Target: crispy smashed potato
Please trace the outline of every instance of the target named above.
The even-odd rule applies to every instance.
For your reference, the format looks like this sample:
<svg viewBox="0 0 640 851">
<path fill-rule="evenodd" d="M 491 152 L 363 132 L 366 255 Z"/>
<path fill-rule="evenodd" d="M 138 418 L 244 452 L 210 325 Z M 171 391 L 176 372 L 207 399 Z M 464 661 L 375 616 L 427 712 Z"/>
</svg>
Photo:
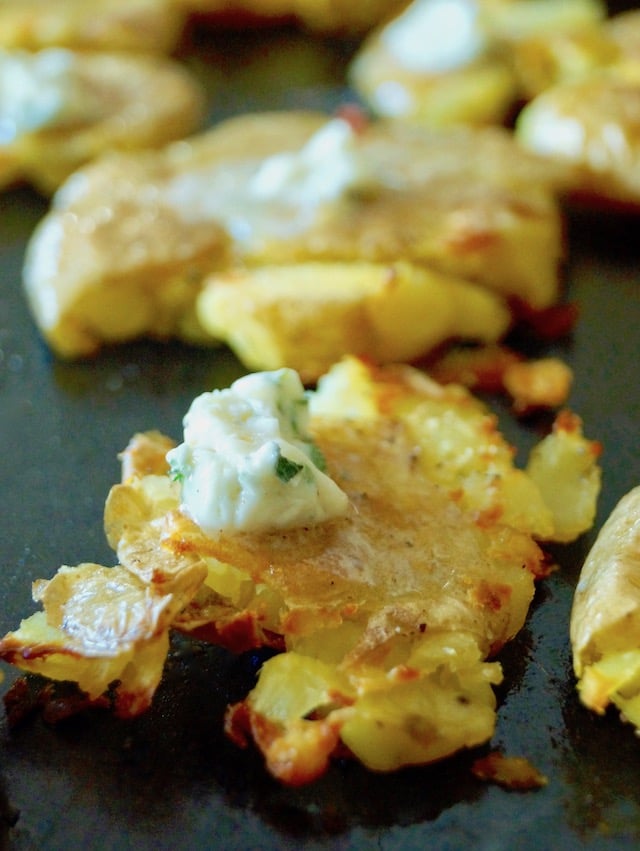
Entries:
<svg viewBox="0 0 640 851">
<path fill-rule="evenodd" d="M 427 475 L 482 522 L 501 521 L 545 541 L 571 541 L 592 526 L 600 484 L 600 443 L 584 438 L 579 418 L 567 411 L 559 413 L 552 432 L 534 447 L 527 462 L 526 472 L 514 466 L 514 451 L 498 431 L 496 419 L 479 400 L 461 386 L 452 384 L 443 387 L 417 371 L 404 372 L 404 368 L 388 367 L 379 372 L 356 359 L 350 358 L 321 378 L 312 409 L 323 416 L 351 416 L 360 419 L 376 419 L 380 410 L 403 420 L 418 451 L 418 463 L 424 467 Z M 571 499 L 553 495 L 566 479 Z"/>
<path fill-rule="evenodd" d="M 351 37 L 361 35 L 402 7 L 407 0 L 365 0 L 347 5 L 334 0 L 94 0 L 90 4 L 84 0 L 0 0 L 0 47 L 19 48 L 37 50 L 44 47 L 61 46 L 75 49 L 133 51 L 169 54 L 178 47 L 191 21 L 211 27 L 233 25 L 245 28 L 263 24 L 293 22 L 315 32 Z"/>
<path fill-rule="evenodd" d="M 56 193 L 52 209 L 38 225 L 27 249 L 24 277 L 29 302 L 41 331 L 55 351 L 66 358 L 93 354 L 101 344 L 145 335 L 214 342 L 196 314 L 195 303 L 205 277 L 213 273 L 311 263 L 392 265 L 402 261 L 486 287 L 498 298 L 514 298 L 539 310 L 554 303 L 559 292 L 559 265 L 564 252 L 563 228 L 555 193 L 555 176 L 536 158 L 523 153 L 506 132 L 497 129 L 450 131 L 446 134 L 382 123 L 362 124 L 313 112 L 243 115 L 157 153 L 110 157 L 80 170 Z M 416 289 L 406 284 L 403 305 L 420 298 Z M 381 303 L 391 295 L 388 288 L 380 294 Z M 489 312 L 501 313 L 497 303 Z"/>
<path fill-rule="evenodd" d="M 577 80 L 605 69 L 615 71 L 617 66 L 638 62 L 640 58 L 640 11 L 636 9 L 614 15 L 603 20 L 595 20 L 577 28 L 534 35 L 519 41 L 513 50 L 513 62 L 523 95 L 528 100 L 558 84 Z"/>
<path fill-rule="evenodd" d="M 81 0 L 0 0 L 0 46 L 36 50 L 44 47 L 59 46 L 77 49 L 170 52 L 178 43 L 184 24 L 184 15 L 173 0 L 93 0 L 89 3 Z"/>
<path fill-rule="evenodd" d="M 603 526 L 583 566 L 575 593 L 571 615 L 570 632 L 573 654 L 573 662 L 581 701 L 588 708 L 601 715 L 609 705 L 616 705 L 624 719 L 640 731 L 640 601 L 639 584 L 640 562 L 640 488 L 636 487 L 620 500 Z"/>
<path fill-rule="evenodd" d="M 7 129 L 0 144 L 0 189 L 17 182 L 27 181 L 46 194 L 50 194 L 76 169 L 103 153 L 116 150 L 127 151 L 162 146 L 194 131 L 203 118 L 204 95 L 198 83 L 184 67 L 166 57 L 98 52 L 75 52 L 58 47 L 34 52 L 0 50 L 0 90 L 3 94 L 0 121 Z"/>
<path fill-rule="evenodd" d="M 535 63 L 521 43 L 538 40 L 542 44 L 549 34 L 555 39 L 594 27 L 605 17 L 605 6 L 598 0 L 572 0 L 560 3 L 549 0 L 415 0 L 408 7 L 369 36 L 352 62 L 349 74 L 352 84 L 376 114 L 390 119 L 416 122 L 440 127 L 455 124 L 479 125 L 503 122 L 526 90 L 525 83 L 532 75 L 523 72 Z"/>
<path fill-rule="evenodd" d="M 503 56 L 490 47 L 481 4 L 461 1 L 447 4 L 436 0 L 418 0 L 412 3 L 396 17 L 375 30 L 364 42 L 348 70 L 349 79 L 353 87 L 376 114 L 392 120 L 410 121 L 438 127 L 460 124 L 481 125 L 502 122 L 517 96 L 516 77 Z"/>
<path fill-rule="evenodd" d="M 109 686 L 121 714 L 135 715 L 146 707 L 157 682 L 169 628 L 237 650 L 264 645 L 283 651 L 263 664 L 257 685 L 244 700 L 228 708 L 226 732 L 241 746 L 253 740 L 262 752 L 269 771 L 284 784 L 301 785 L 321 776 L 334 755 L 350 754 L 378 772 L 430 762 L 489 740 L 495 723 L 495 685 L 502 680 L 501 666 L 489 658 L 523 626 L 537 577 L 544 575 L 544 556 L 533 535 L 553 536 L 556 519 L 528 474 L 513 467 L 513 453 L 496 430 L 493 417 L 462 386 L 441 387 L 410 366 L 375 368 L 350 357 L 331 369 L 312 396 L 309 429 L 332 477 L 350 498 L 347 514 L 320 524 L 277 531 L 205 534 L 181 509 L 180 486 L 170 475 L 166 454 L 170 441 L 156 431 L 135 436 L 122 454 L 124 482 L 113 487 L 105 505 L 105 533 L 119 560 L 115 568 L 87 565 L 61 569 L 51 581 L 35 583 L 34 595 L 44 608 L 0 641 L 0 658 L 49 677 L 75 680 L 94 698 Z M 557 453 L 573 455 L 576 447 L 561 443 Z"/>
</svg>

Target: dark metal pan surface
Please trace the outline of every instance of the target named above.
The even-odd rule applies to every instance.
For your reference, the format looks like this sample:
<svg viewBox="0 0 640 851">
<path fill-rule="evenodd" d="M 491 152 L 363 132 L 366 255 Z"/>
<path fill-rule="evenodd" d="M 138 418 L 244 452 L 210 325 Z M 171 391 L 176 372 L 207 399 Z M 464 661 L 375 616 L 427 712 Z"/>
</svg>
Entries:
<svg viewBox="0 0 640 851">
<path fill-rule="evenodd" d="M 541 585 L 525 631 L 501 657 L 507 678 L 499 694 L 499 720 L 492 746 L 526 756 L 550 778 L 546 788 L 524 794 L 476 781 L 469 769 L 475 754 L 464 754 L 434 766 L 378 777 L 355 764 L 337 762 L 319 782 L 299 790 L 283 789 L 267 775 L 255 751 L 237 749 L 222 733 L 224 707 L 250 688 L 260 659 L 254 654 L 236 657 L 216 648 L 176 640 L 155 705 L 147 715 L 127 723 L 95 710 L 51 727 L 37 717 L 10 731 L 0 719 L 0 846 L 23 851 L 58 849 L 159 851 L 181 849 L 404 849 L 474 849 L 478 851 L 565 849 L 628 849 L 640 843 L 640 746 L 631 728 L 612 715 L 596 718 L 578 704 L 570 663 L 568 618 L 574 584 L 594 533 L 555 553 L 561 568 Z M 13 629 L 32 609 L 30 581 L 51 575 L 61 563 L 114 562 L 102 531 L 102 511 L 107 490 L 120 474 L 117 455 L 135 431 L 156 427 L 179 438 L 182 417 L 195 394 L 227 384 L 243 371 L 227 350 L 210 351 L 144 342 L 107 351 L 91 362 L 61 363 L 52 358 L 31 321 L 21 293 L 20 272 L 26 242 L 47 203 L 27 188 L 0 196 L 0 435 L 2 454 L 0 530 L 0 633 Z M 603 442 L 604 481 L 597 522 L 598 527 L 622 494 L 640 481 L 640 220 L 574 212 L 569 217 L 568 297 L 580 304 L 581 317 L 570 338 L 537 350 L 561 355 L 577 375 L 569 404 L 583 418 L 587 434 Z M 343 81 L 345 47 L 287 31 L 213 39 L 188 58 L 212 92 L 212 120 L 242 111 L 267 107 L 333 107 L 347 96 Z M 518 423 L 496 402 L 507 436 L 525 451 L 537 437 L 534 425 Z M 17 675 L 5 666 L 4 694 Z"/>
</svg>

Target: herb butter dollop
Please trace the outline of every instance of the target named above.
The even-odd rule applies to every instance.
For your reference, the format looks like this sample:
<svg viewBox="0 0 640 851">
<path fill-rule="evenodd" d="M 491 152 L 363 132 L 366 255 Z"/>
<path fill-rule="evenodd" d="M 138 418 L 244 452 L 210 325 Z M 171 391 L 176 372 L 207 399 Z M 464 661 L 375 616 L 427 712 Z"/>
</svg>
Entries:
<svg viewBox="0 0 640 851">
<path fill-rule="evenodd" d="M 347 120 L 337 117 L 325 123 L 299 151 L 274 154 L 264 160 L 250 182 L 249 187 L 251 193 L 256 199 L 284 201 L 292 205 L 317 204 L 334 201 L 342 197 L 350 191 L 369 188 L 377 184 L 376 177 L 367 169 L 358 149 L 356 131 Z"/>
<path fill-rule="evenodd" d="M 308 432 L 309 394 L 295 370 L 285 369 L 251 374 L 236 380 L 230 388 L 203 393 L 193 401 L 184 419 L 184 442 L 167 454 L 172 476 L 181 482 L 183 510 L 207 533 L 268 531 L 320 523 L 345 514 L 348 507 L 348 497 L 326 473 L 324 459 Z"/>
</svg>

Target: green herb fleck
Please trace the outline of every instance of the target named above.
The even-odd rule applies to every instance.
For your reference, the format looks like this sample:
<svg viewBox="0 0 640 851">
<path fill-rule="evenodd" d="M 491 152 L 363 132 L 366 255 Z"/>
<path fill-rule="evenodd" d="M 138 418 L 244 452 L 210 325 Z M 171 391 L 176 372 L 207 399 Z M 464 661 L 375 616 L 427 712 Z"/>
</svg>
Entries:
<svg viewBox="0 0 640 851">
<path fill-rule="evenodd" d="M 304 467 L 304 465 L 293 461 L 283 456 L 278 450 L 278 456 L 275 467 L 275 471 L 277 476 L 282 482 L 287 483 L 299 473 Z"/>
<path fill-rule="evenodd" d="M 169 476 L 172 481 L 180 482 L 184 482 L 184 473 L 177 467 L 171 466 L 169 472 Z"/>
<path fill-rule="evenodd" d="M 309 456 L 314 465 L 322 472 L 327 472 L 327 466 L 325 458 L 319 447 L 315 443 L 310 443 L 308 451 Z"/>
</svg>

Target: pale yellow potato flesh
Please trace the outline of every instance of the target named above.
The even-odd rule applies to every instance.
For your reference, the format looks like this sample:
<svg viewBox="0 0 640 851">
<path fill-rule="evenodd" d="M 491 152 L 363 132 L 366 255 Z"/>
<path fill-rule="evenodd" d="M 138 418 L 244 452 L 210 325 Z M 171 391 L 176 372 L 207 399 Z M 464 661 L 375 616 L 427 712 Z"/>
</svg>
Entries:
<svg viewBox="0 0 640 851">
<path fill-rule="evenodd" d="M 205 97 L 200 85 L 187 69 L 168 57 L 99 52 L 77 52 L 64 50 L 69 60 L 68 85 L 83 92 L 88 114 L 75 116 L 73 122 L 56 124 L 18 133 L 14 138 L 0 145 L 0 189 L 15 182 L 29 182 L 46 194 L 51 194 L 77 169 L 102 154 L 114 151 L 132 151 L 163 146 L 195 131 L 203 121 Z"/>
<path fill-rule="evenodd" d="M 503 337 L 511 323 L 511 314 L 504 301 L 486 289 L 458 278 L 406 263 L 390 265 L 366 263 L 301 263 L 294 266 L 269 266 L 214 275 L 207 278 L 196 303 L 196 312 L 201 325 L 213 336 L 228 344 L 247 368 L 253 370 L 275 369 L 288 366 L 296 370 L 305 382 L 314 382 L 345 354 L 350 353 L 382 363 L 414 360 L 451 339 L 460 338 L 491 342 Z"/>
<path fill-rule="evenodd" d="M 421 129 L 372 122 L 356 134 L 353 144 L 360 166 L 376 178 L 374 187 L 318 202 L 312 198 L 256 197 L 253 178 L 271 155 L 299 152 L 329 118 L 321 113 L 293 112 L 241 116 L 158 152 L 105 158 L 76 172 L 54 196 L 52 208 L 37 227 L 27 249 L 23 276 L 29 303 L 45 339 L 65 358 L 93 354 L 103 344 L 145 335 L 210 340 L 195 318 L 195 301 L 207 273 L 315 262 L 394 264 L 401 260 L 487 288 L 498 298 L 513 298 L 540 309 L 555 303 L 560 291 L 559 267 L 565 250 L 561 214 L 556 200 L 557 176 L 544 162 L 521 151 L 508 134 L 498 129 L 447 131 L 446 135 Z"/>
</svg>

